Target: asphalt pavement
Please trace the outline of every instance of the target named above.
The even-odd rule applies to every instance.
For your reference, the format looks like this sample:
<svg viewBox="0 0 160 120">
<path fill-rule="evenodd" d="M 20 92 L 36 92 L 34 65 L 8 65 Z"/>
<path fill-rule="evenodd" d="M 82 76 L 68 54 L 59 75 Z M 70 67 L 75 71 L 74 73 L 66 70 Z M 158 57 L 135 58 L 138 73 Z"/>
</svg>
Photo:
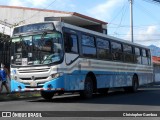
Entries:
<svg viewBox="0 0 160 120">
<path fill-rule="evenodd" d="M 8 93 L 10 94 L 5 93 L 1 93 L 0 96 L 0 101 L 9 101 L 21 99 L 34 98 L 36 98 L 41 97 L 40 92 L 27 92 L 25 93 Z M 152 89 L 160 88 L 160 82 L 155 82 L 157 83 L 153 83 L 149 85 L 142 86 L 138 89 L 145 89 L 143 88 L 148 89 L 154 88 Z"/>
<path fill-rule="evenodd" d="M 54 120 L 61 120 L 65 119 L 70 120 L 82 120 L 80 119 L 86 120 L 90 119 L 91 120 L 107 120 L 105 119 L 114 120 L 146 120 L 160 120 L 160 117 L 142 117 L 138 118 L 132 117 L 63 117 L 64 113 L 63 111 L 70 111 L 68 112 L 77 111 L 82 111 L 82 112 L 86 111 L 90 112 L 91 110 L 91 116 L 96 115 L 95 111 L 106 111 L 106 113 L 111 112 L 110 114 L 111 116 L 113 110 L 113 114 L 117 111 L 126 111 L 130 112 L 135 111 L 146 111 L 156 113 L 155 111 L 160 111 L 160 85 L 158 84 L 153 84 L 155 85 L 145 86 L 141 87 L 137 93 L 125 93 L 124 91 L 120 90 L 114 91 L 110 91 L 109 94 L 105 96 L 100 94 L 94 94 L 92 99 L 84 99 L 80 98 L 78 94 L 70 95 L 54 96 L 52 100 L 45 100 L 39 96 L 39 93 L 31 93 L 12 94 L 8 95 L 6 94 L 0 95 L 1 100 L 0 103 L 0 109 L 4 111 L 19 111 L 23 112 L 28 111 L 30 112 L 37 111 L 45 112 L 48 115 L 54 115 L 56 116 L 60 113 L 53 113 L 51 112 L 56 112 L 60 111 L 60 112 L 62 116 L 60 117 L 54 117 Z M 48 120 L 52 118 L 48 117 L 44 120 Z M 73 114 L 76 115 L 77 113 Z M 14 118 L 11 119 L 14 120 Z"/>
</svg>

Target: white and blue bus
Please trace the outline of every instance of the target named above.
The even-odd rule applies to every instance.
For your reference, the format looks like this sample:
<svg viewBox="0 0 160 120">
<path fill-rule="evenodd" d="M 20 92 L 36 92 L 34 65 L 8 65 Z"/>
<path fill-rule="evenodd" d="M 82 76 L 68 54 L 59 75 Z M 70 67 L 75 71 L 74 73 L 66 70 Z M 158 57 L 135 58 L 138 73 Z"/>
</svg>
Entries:
<svg viewBox="0 0 160 120">
<path fill-rule="evenodd" d="M 124 90 L 133 92 L 137 91 L 139 86 L 153 82 L 153 72 L 151 56 L 150 49 L 144 46 L 120 39 L 113 37 L 104 34 L 58 21 L 54 21 L 50 22 L 47 22 L 31 24 L 15 27 L 13 31 L 12 39 L 11 64 L 11 91 L 14 92 L 37 91 L 41 91 L 41 96 L 46 99 L 51 99 L 55 93 L 62 94 L 68 92 L 79 92 L 83 97 L 87 98 L 91 98 L 93 93 L 106 93 L 111 88 L 124 88 Z"/>
</svg>

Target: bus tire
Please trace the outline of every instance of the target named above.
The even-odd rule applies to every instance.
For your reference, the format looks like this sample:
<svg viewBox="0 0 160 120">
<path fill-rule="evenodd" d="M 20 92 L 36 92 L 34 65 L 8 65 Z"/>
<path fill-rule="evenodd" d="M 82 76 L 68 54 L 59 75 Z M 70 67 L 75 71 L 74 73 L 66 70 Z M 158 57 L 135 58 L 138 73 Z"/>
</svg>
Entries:
<svg viewBox="0 0 160 120">
<path fill-rule="evenodd" d="M 87 77 L 84 84 L 84 89 L 81 93 L 80 91 L 80 96 L 84 98 L 92 98 L 93 92 L 93 82 L 91 78 L 89 77 Z"/>
<path fill-rule="evenodd" d="M 54 93 L 53 92 L 49 92 L 41 91 L 41 95 L 44 99 L 49 100 L 51 100 L 54 95 Z"/>
<path fill-rule="evenodd" d="M 138 78 L 135 74 L 132 79 L 132 86 L 130 87 L 126 87 L 123 89 L 127 92 L 132 92 L 133 93 L 138 91 L 139 84 L 138 79 Z"/>
<path fill-rule="evenodd" d="M 137 92 L 138 90 L 139 85 L 138 78 L 135 74 L 133 77 L 132 84 L 132 92 Z"/>
</svg>

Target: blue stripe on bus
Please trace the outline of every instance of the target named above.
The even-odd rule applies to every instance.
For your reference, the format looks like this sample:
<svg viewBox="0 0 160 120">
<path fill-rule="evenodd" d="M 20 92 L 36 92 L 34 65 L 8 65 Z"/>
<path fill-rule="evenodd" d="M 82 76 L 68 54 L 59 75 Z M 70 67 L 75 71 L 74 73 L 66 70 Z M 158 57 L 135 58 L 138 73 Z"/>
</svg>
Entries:
<svg viewBox="0 0 160 120">
<path fill-rule="evenodd" d="M 44 89 L 48 88 L 49 85 L 50 87 L 51 88 L 64 88 L 64 76 L 60 76 L 62 77 L 59 77 L 50 81 L 46 82 L 43 87 Z M 52 86 L 50 86 L 50 85 L 51 85 Z"/>
<path fill-rule="evenodd" d="M 47 89 L 48 88 L 48 84 L 51 88 L 63 88 L 66 90 L 64 91 L 79 90 L 83 90 L 84 88 L 84 83 L 86 75 L 89 71 L 80 71 L 76 70 L 71 74 L 66 74 L 66 73 L 62 76 L 47 82 L 44 84 L 43 89 Z M 96 75 L 97 83 L 97 88 L 101 88 L 108 87 L 108 88 L 113 87 L 130 86 L 132 85 L 132 78 L 134 74 L 135 73 L 125 72 L 113 72 L 95 71 L 91 71 Z M 144 84 L 150 82 L 152 82 L 152 74 L 139 73 L 138 75 L 140 84 Z M 11 91 L 14 91 L 16 88 L 17 90 L 19 85 L 20 87 L 21 85 L 22 89 L 25 89 L 25 85 L 14 80 L 11 80 Z"/>
</svg>

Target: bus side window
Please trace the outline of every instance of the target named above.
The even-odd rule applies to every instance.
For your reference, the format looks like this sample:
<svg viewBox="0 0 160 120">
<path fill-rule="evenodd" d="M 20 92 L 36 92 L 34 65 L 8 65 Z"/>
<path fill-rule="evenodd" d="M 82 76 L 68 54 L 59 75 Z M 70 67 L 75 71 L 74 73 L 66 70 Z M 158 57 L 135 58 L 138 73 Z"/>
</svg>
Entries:
<svg viewBox="0 0 160 120">
<path fill-rule="evenodd" d="M 115 42 L 111 42 L 112 54 L 112 55 L 113 60 L 119 61 L 123 61 L 123 57 L 122 54 L 123 56 L 122 51 L 122 47 L 121 43 Z"/>
<path fill-rule="evenodd" d="M 123 49 L 124 61 L 127 62 L 133 63 L 134 61 L 133 48 L 131 45 L 123 44 Z"/>
<path fill-rule="evenodd" d="M 111 59 L 110 50 L 110 48 L 109 41 L 104 39 L 98 38 L 96 39 L 97 49 L 97 53 L 98 59 Z"/>
<path fill-rule="evenodd" d="M 97 54 L 95 42 L 95 38 L 92 36 L 83 34 L 82 37 L 82 44 L 81 42 L 82 46 L 82 52 L 83 56 L 90 58 L 96 58 L 97 56 Z"/>
<path fill-rule="evenodd" d="M 151 54 L 149 50 L 146 50 L 147 57 L 148 61 L 148 65 L 151 65 Z"/>
<path fill-rule="evenodd" d="M 65 51 L 68 53 L 78 53 L 78 39 L 77 35 L 66 33 L 64 35 L 65 47 Z"/>
<path fill-rule="evenodd" d="M 134 51 L 135 49 L 135 63 L 141 64 L 142 63 L 141 56 L 141 52 L 140 48 L 135 47 Z"/>
<path fill-rule="evenodd" d="M 148 55 L 146 54 L 148 54 L 146 49 L 142 49 L 142 64 L 147 65 L 149 64 L 148 57 Z"/>
</svg>

